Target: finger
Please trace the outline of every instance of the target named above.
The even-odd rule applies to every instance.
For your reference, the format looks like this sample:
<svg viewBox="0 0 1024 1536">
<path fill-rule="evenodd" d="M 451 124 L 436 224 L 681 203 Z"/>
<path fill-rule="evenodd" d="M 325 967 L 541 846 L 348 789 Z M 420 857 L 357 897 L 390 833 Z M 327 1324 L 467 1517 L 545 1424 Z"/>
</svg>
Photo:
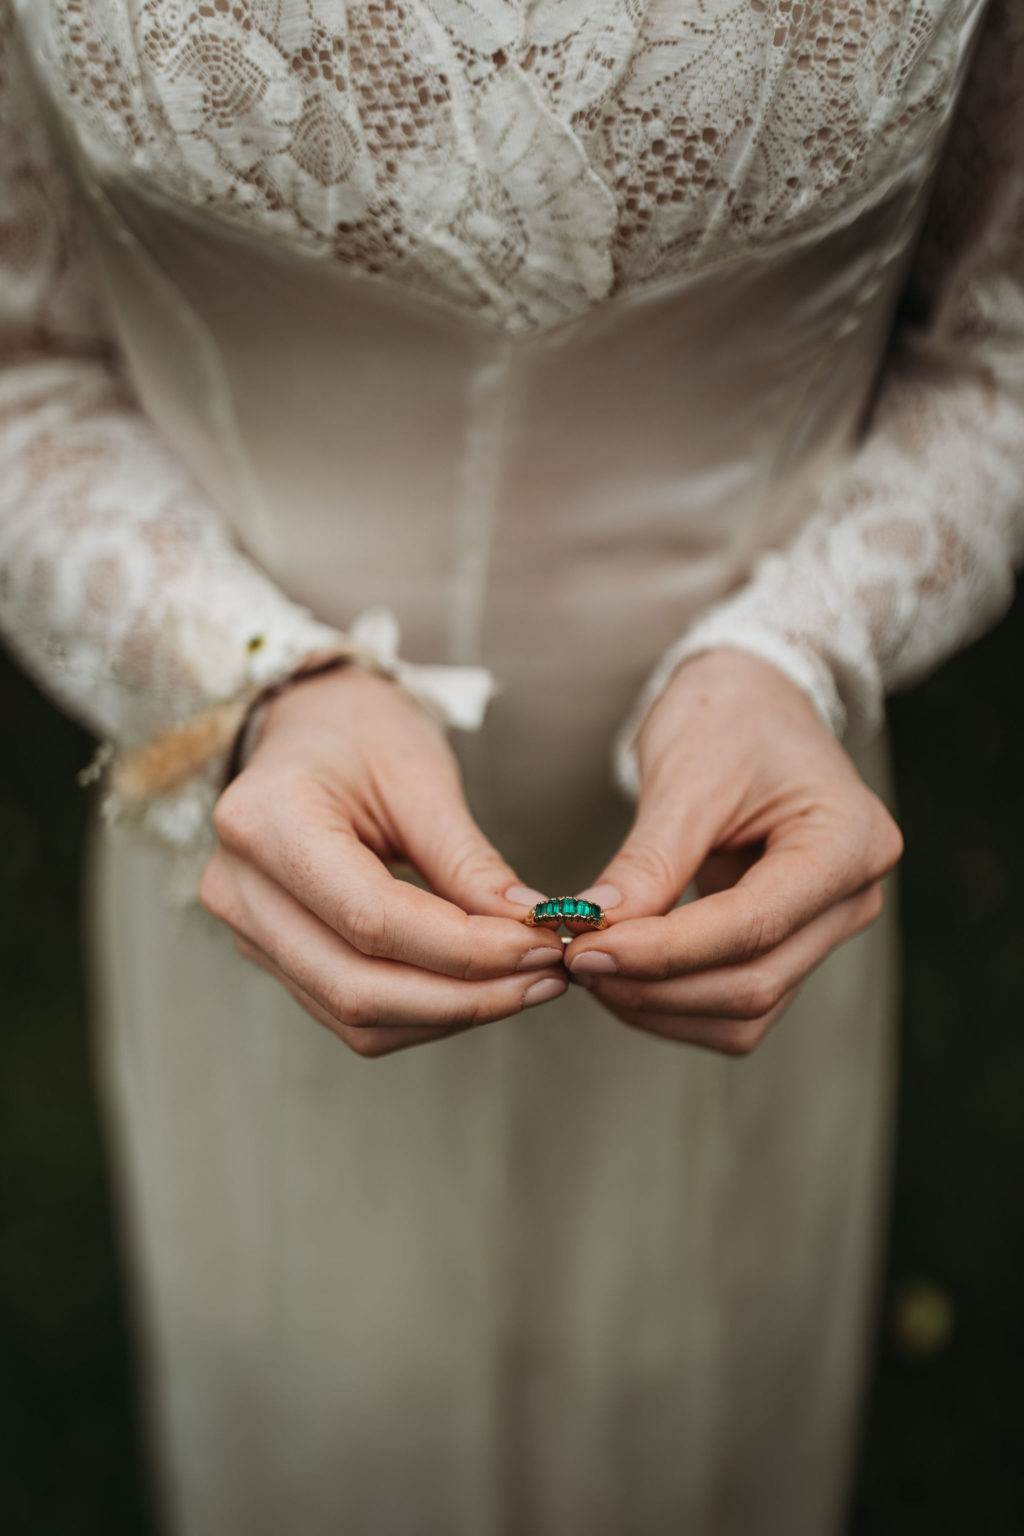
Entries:
<svg viewBox="0 0 1024 1536">
<path fill-rule="evenodd" d="M 881 877 L 891 865 L 888 854 L 863 837 L 854 817 L 800 819 L 770 834 L 764 853 L 733 886 L 674 909 L 662 918 L 639 918 L 573 941 L 567 950 L 566 963 L 575 969 L 585 952 L 608 955 L 607 962 L 585 961 L 581 966 L 654 980 L 742 962 L 767 954 L 819 914 Z"/>
<path fill-rule="evenodd" d="M 562 967 L 486 980 L 466 981 L 361 954 L 257 868 L 236 859 L 227 869 L 221 865 L 222 890 L 216 896 L 207 883 L 203 903 L 272 961 L 274 965 L 337 1020 L 351 1028 L 470 1025 L 493 1022 L 560 995 L 569 983 Z"/>
<path fill-rule="evenodd" d="M 456 977 L 478 979 L 540 968 L 561 960 L 562 946 L 555 936 L 507 917 L 470 914 L 450 901 L 393 876 L 331 808 L 321 804 L 297 806 L 293 795 L 273 793 L 274 779 L 265 773 L 260 779 L 259 802 L 241 792 L 232 797 L 230 786 L 217 803 L 215 825 L 222 848 L 258 867 L 361 953 Z M 507 909 L 525 916 L 526 905 Z"/>
<path fill-rule="evenodd" d="M 447 787 L 447 792 L 439 795 L 437 784 L 405 786 L 396 826 L 409 861 L 428 882 L 434 892 L 468 913 L 511 918 L 521 922 L 530 908 L 545 897 L 543 892 L 525 885 L 479 828 L 457 783 Z"/>
<path fill-rule="evenodd" d="M 703 813 L 682 805 L 678 797 L 657 796 L 642 802 L 632 829 L 613 858 L 593 884 L 578 894 L 584 899 L 595 901 L 602 907 L 612 925 L 641 916 L 662 915 L 673 907 L 709 854 L 714 840 L 712 826 Z"/>
<path fill-rule="evenodd" d="M 673 1042 L 697 1046 L 725 1055 L 737 1057 L 747 1056 L 758 1046 L 774 1023 L 784 1014 L 796 996 L 798 987 L 785 996 L 776 1006 L 763 1016 L 750 1020 L 729 1020 L 710 1017 L 665 1015 L 613 1008 L 616 1017 L 632 1027 Z"/>
<path fill-rule="evenodd" d="M 465 1032 L 471 1025 L 459 1025 L 415 1028 L 390 1026 L 364 1029 L 353 1028 L 333 1016 L 307 992 L 277 966 L 265 953 L 242 936 L 236 934 L 235 943 L 240 953 L 275 979 L 304 1009 L 315 1020 L 335 1034 L 358 1055 L 371 1059 Z"/>
<path fill-rule="evenodd" d="M 825 911 L 775 949 L 771 954 L 741 965 L 729 965 L 661 981 L 645 981 L 616 975 L 594 976 L 593 991 L 606 1006 L 636 1013 L 703 1016 L 725 1019 L 753 1020 L 769 1014 L 831 951 L 873 923 L 883 907 L 883 890 L 877 881 L 864 890 Z"/>
<path fill-rule="evenodd" d="M 728 888 L 736 884 L 758 858 L 764 854 L 761 845 L 752 845 L 733 851 L 716 850 L 709 854 L 694 876 L 694 884 L 699 895 L 703 897 Z"/>
</svg>

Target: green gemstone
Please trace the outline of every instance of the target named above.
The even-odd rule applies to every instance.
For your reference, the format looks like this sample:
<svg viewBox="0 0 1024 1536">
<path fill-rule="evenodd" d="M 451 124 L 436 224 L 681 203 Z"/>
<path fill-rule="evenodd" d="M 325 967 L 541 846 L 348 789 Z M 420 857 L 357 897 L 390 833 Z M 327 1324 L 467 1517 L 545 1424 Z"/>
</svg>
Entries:
<svg viewBox="0 0 1024 1536">
<path fill-rule="evenodd" d="M 595 917 L 594 908 L 592 903 L 584 901 L 577 904 L 580 914 L 588 919 Z"/>
<path fill-rule="evenodd" d="M 577 905 L 574 899 L 567 898 L 563 900 L 563 914 L 567 916 L 571 916 L 575 915 Z"/>
<path fill-rule="evenodd" d="M 558 914 L 555 912 L 556 902 L 549 900 L 543 904 L 542 910 L 545 915 L 550 917 Z"/>
</svg>

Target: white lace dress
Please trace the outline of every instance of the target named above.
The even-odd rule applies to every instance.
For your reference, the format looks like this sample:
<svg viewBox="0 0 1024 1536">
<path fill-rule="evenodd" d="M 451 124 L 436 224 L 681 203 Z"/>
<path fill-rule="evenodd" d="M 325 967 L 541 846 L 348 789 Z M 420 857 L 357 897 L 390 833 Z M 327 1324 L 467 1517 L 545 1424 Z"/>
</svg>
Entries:
<svg viewBox="0 0 1024 1536">
<path fill-rule="evenodd" d="M 993 623 L 1009 602 L 1024 540 L 1024 18 L 1013 0 L 36 0 L 0 1 L 0 622 L 12 650 L 54 698 L 100 736 L 103 820 L 90 853 L 89 913 L 103 1091 L 118 1167 L 162 1513 L 173 1536 L 583 1536 L 820 1536 L 840 1528 L 861 1398 L 887 1171 L 895 988 L 892 913 L 822 964 L 763 1047 L 743 1064 L 651 1040 L 619 1026 L 579 990 L 529 1016 L 370 1065 L 352 1056 L 236 954 L 228 934 L 191 900 L 228 745 L 254 689 L 355 638 L 458 725 L 478 725 L 492 676 L 501 686 L 481 729 L 459 738 L 472 803 L 487 832 L 532 885 L 573 891 L 593 879 L 628 823 L 632 732 L 680 658 L 716 644 L 755 650 L 804 686 L 872 783 L 887 794 L 882 700 Z M 378 606 L 401 621 L 403 661 L 394 662 L 388 618 L 352 620 Z"/>
</svg>

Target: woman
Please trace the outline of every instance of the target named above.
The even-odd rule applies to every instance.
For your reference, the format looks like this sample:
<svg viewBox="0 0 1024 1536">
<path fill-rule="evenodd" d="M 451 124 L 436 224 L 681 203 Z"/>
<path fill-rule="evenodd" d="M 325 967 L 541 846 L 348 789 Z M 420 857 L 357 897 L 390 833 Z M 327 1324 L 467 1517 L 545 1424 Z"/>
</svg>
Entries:
<svg viewBox="0 0 1024 1536">
<path fill-rule="evenodd" d="M 1024 25 L 1011 1 L 699 0 L 522 5 L 320 0 L 17 0 L 3 21 L 4 297 L 2 597 L 6 637 L 45 688 L 103 738 L 104 807 L 122 835 L 94 840 L 88 913 L 99 988 L 100 1064 L 123 1193 L 166 1529 L 189 1536 L 265 1532 L 825 1534 L 841 1525 L 863 1377 L 887 1173 L 894 1011 L 893 917 L 881 885 L 900 855 L 886 768 L 882 699 L 990 625 L 1009 603 L 1024 524 L 1021 315 L 1024 311 Z M 602 905 L 608 925 L 560 937 L 524 921 L 540 895 L 575 891 Z M 177 909 L 151 833 L 176 849 Z M 497 678 L 485 725 L 448 747 L 439 723 L 475 726 Z"/>
</svg>

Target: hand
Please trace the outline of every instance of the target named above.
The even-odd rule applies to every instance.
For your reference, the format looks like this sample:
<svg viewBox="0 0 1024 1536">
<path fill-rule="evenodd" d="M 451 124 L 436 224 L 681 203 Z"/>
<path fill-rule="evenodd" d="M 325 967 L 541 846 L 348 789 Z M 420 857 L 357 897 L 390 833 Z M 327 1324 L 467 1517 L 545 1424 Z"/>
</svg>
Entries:
<svg viewBox="0 0 1024 1536">
<path fill-rule="evenodd" d="M 464 799 L 456 761 L 440 728 L 391 681 L 349 666 L 294 683 L 268 705 L 257 747 L 246 766 L 220 796 L 213 815 L 219 843 L 200 877 L 199 896 L 207 910 L 233 928 L 238 950 L 277 979 L 310 1014 L 361 1055 L 373 1057 L 499 1019 L 559 995 L 566 987 L 561 940 L 544 930 L 525 927 L 521 920 L 540 893 L 525 888 L 475 825 Z M 409 862 L 432 887 L 429 892 L 390 874 L 386 861 Z"/>
<path fill-rule="evenodd" d="M 882 910 L 882 878 L 902 856 L 902 837 L 883 803 L 867 788 L 803 691 L 771 663 L 725 648 L 701 654 L 681 665 L 643 724 L 638 743 L 641 796 L 633 830 L 596 885 L 583 894 L 609 908 L 610 928 L 575 938 L 566 951 L 566 965 L 623 1022 L 669 1038 L 740 1056 L 750 1052 L 791 1002 L 802 980 L 831 950 L 870 924 Z M 673 906 L 695 877 L 701 897 L 678 908 Z"/>
</svg>

